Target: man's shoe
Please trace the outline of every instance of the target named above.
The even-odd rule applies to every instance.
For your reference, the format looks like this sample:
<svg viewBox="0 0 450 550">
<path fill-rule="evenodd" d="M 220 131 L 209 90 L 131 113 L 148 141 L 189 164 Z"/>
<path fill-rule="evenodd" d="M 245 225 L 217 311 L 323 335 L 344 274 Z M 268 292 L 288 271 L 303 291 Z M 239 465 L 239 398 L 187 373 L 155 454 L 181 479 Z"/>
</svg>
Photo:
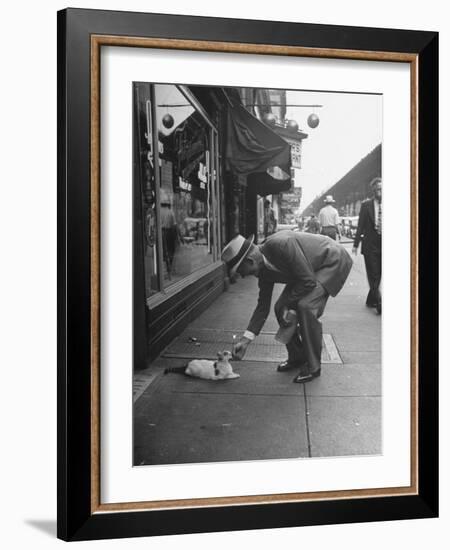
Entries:
<svg viewBox="0 0 450 550">
<path fill-rule="evenodd" d="M 376 308 L 377 314 L 381 315 L 382 310 L 381 303 L 380 301 L 376 306 Z"/>
<path fill-rule="evenodd" d="M 277 371 L 280 372 L 286 372 L 295 369 L 303 369 L 307 368 L 308 363 L 304 362 L 303 363 L 292 361 L 287 360 L 280 363 L 277 367 Z"/>
<path fill-rule="evenodd" d="M 300 372 L 293 380 L 294 383 L 305 383 L 309 382 L 318 377 L 321 375 L 321 370 L 319 367 L 319 369 L 311 373 L 305 373 Z"/>
</svg>

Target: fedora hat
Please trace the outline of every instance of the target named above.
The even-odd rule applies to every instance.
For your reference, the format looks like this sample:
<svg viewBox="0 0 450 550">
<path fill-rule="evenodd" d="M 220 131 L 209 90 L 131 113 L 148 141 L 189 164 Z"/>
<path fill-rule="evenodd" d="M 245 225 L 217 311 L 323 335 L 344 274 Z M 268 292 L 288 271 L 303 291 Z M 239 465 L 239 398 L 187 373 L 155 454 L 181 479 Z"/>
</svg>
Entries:
<svg viewBox="0 0 450 550">
<path fill-rule="evenodd" d="M 332 195 L 327 195 L 324 200 L 325 203 L 335 203 L 336 201 L 334 200 Z"/>
<path fill-rule="evenodd" d="M 241 235 L 237 235 L 223 249 L 221 256 L 222 261 L 226 263 L 229 271 L 229 276 L 232 277 L 248 253 L 254 240 L 254 235 L 252 235 L 246 239 Z"/>
</svg>

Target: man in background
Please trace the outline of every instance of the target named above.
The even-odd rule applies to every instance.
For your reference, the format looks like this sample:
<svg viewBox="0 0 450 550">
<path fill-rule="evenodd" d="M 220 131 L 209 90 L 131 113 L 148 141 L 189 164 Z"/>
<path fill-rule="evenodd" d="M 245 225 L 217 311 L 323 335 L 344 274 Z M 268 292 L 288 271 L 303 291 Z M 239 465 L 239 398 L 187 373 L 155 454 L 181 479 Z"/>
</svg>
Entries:
<svg viewBox="0 0 450 550">
<path fill-rule="evenodd" d="M 340 223 L 338 211 L 331 205 L 336 202 L 331 195 L 327 195 L 324 200 L 325 206 L 320 210 L 319 215 L 319 221 L 321 228 L 321 234 L 329 237 L 334 240 L 336 240 L 338 234 L 340 238 Z"/>
<path fill-rule="evenodd" d="M 312 214 L 306 228 L 307 233 L 318 234 L 320 231 L 320 224 L 315 214 Z"/>
<path fill-rule="evenodd" d="M 270 235 L 276 232 L 277 224 L 277 220 L 273 208 L 271 208 L 271 204 L 270 200 L 266 199 L 264 201 L 264 237 L 266 238 Z"/>
<path fill-rule="evenodd" d="M 364 201 L 361 205 L 356 233 L 353 246 L 353 253 L 357 255 L 360 242 L 362 242 L 361 251 L 364 257 L 367 277 L 369 285 L 369 292 L 366 299 L 366 306 L 376 308 L 378 314 L 381 314 L 381 296 L 379 288 L 382 274 L 382 179 L 378 176 L 371 181 L 370 185 L 374 198 Z"/>
</svg>

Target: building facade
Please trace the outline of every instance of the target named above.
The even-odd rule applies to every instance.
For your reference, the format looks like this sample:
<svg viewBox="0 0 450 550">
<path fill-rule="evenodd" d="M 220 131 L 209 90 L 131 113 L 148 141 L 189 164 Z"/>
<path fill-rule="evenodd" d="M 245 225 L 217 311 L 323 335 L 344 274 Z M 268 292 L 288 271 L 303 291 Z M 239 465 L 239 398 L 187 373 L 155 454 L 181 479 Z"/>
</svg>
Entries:
<svg viewBox="0 0 450 550">
<path fill-rule="evenodd" d="M 133 84 L 133 141 L 134 163 L 133 167 L 134 221 L 133 231 L 134 353 L 135 369 L 144 368 L 202 311 L 226 288 L 228 281 L 220 256 L 223 245 L 238 233 L 246 236 L 257 233 L 258 215 L 258 197 L 290 189 L 290 170 L 291 156 L 289 144 L 272 129 L 244 107 L 240 91 L 236 89 L 137 82 Z"/>
<path fill-rule="evenodd" d="M 257 181 L 252 189 L 253 193 L 247 198 L 248 207 L 247 218 L 251 223 L 250 232 L 255 234 L 258 242 L 264 238 L 264 209 L 263 204 L 266 197 L 270 200 L 279 223 L 289 223 L 294 217 L 294 211 L 300 207 L 301 195 L 301 186 L 295 186 L 295 178 L 297 171 L 301 169 L 302 143 L 304 139 L 308 138 L 308 134 L 299 129 L 296 122 L 286 119 L 287 104 L 286 95 L 286 90 L 276 89 L 257 89 L 241 88 L 239 91 L 243 105 L 251 113 L 269 127 L 291 147 L 291 154 L 290 171 L 282 171 L 279 167 L 268 170 L 269 174 L 281 183 L 265 188 L 260 187 L 255 193 L 254 189 L 258 185 Z M 292 200 L 292 194 L 300 199 L 295 201 L 295 208 Z M 254 175 L 249 181 L 254 181 Z"/>
</svg>

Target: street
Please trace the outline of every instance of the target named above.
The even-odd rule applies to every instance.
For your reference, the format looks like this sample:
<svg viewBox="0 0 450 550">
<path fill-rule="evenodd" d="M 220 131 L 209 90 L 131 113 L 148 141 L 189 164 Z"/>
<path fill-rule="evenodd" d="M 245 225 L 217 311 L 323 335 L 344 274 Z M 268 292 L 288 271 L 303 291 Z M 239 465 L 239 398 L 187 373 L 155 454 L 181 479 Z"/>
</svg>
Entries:
<svg viewBox="0 0 450 550">
<path fill-rule="evenodd" d="M 134 383 L 134 465 L 192 463 L 240 460 L 322 457 L 381 454 L 381 316 L 365 306 L 367 284 L 362 256 L 358 254 L 344 288 L 336 298 L 330 298 L 322 318 L 323 330 L 322 376 L 307 384 L 293 384 L 296 371 L 280 373 L 276 371 L 277 364 L 286 357 L 285 347 L 273 339 L 278 326 L 272 310 L 261 333 L 250 346 L 243 361 L 233 361 L 233 370 L 241 375 L 238 380 L 208 381 L 173 373 L 163 374 L 164 368 L 184 365 L 192 358 L 216 358 L 216 352 L 231 348 L 234 334 L 240 335 L 246 328 L 257 299 L 257 280 L 253 277 L 238 280 L 168 346 L 147 370 L 136 372 Z M 276 285 L 272 306 L 284 286 Z M 344 245 L 350 253 L 351 242 Z"/>
</svg>

